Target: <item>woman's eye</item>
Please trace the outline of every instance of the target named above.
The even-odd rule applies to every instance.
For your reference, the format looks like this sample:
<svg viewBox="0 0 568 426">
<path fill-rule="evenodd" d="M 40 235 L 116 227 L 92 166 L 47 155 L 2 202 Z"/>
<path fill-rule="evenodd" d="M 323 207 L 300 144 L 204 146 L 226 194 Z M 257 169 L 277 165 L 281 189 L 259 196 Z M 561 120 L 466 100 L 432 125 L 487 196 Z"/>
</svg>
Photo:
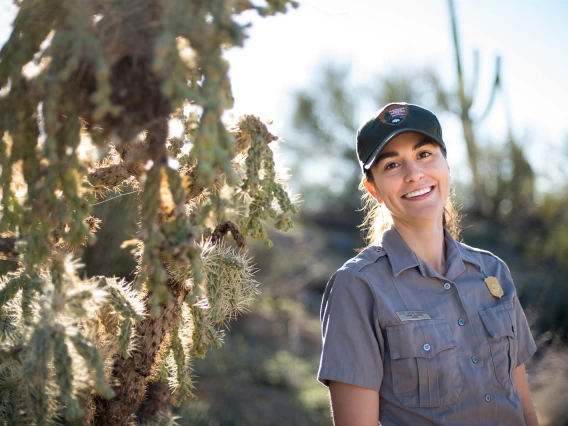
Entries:
<svg viewBox="0 0 568 426">
<path fill-rule="evenodd" d="M 425 158 L 431 155 L 432 154 L 428 151 L 423 151 L 418 154 L 418 158 Z"/>
<path fill-rule="evenodd" d="M 386 164 L 384 168 L 385 170 L 389 170 L 394 169 L 397 165 L 397 163 L 393 162 Z"/>
</svg>

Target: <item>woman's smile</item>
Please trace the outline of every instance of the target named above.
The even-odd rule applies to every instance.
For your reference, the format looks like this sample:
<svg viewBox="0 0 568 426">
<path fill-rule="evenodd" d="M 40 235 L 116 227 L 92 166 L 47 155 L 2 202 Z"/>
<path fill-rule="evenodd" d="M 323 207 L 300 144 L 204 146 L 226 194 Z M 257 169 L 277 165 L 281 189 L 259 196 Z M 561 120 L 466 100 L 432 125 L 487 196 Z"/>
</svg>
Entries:
<svg viewBox="0 0 568 426">
<path fill-rule="evenodd" d="M 426 198 L 427 197 L 422 197 L 432 192 L 434 188 L 434 186 L 429 186 L 424 188 L 416 190 L 404 195 L 403 196 L 402 198 L 415 200 L 420 199 Z"/>
</svg>

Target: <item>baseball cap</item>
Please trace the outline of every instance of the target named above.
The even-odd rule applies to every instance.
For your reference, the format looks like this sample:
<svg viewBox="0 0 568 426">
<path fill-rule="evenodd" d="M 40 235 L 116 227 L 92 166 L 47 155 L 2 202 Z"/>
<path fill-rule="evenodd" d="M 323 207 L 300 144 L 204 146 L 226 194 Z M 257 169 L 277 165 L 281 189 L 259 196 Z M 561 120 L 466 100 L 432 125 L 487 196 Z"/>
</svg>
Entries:
<svg viewBox="0 0 568 426">
<path fill-rule="evenodd" d="M 437 117 L 429 110 L 420 106 L 401 102 L 388 104 L 375 114 L 358 129 L 356 139 L 357 154 L 361 168 L 365 171 L 371 167 L 378 155 L 391 140 L 398 135 L 405 132 L 414 132 L 422 134 L 432 139 L 440 145 L 445 155 L 446 147 L 442 137 L 442 129 Z"/>
</svg>

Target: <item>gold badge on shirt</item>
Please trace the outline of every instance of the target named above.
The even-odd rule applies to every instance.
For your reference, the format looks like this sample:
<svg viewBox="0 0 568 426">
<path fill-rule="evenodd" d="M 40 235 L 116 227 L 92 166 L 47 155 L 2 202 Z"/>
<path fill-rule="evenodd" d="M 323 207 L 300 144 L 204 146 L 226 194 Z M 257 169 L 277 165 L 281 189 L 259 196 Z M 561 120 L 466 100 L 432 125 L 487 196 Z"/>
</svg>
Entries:
<svg viewBox="0 0 568 426">
<path fill-rule="evenodd" d="M 497 278 L 492 276 L 485 278 L 485 282 L 489 290 L 493 296 L 497 298 L 501 298 L 504 294 L 504 292 Z"/>
</svg>

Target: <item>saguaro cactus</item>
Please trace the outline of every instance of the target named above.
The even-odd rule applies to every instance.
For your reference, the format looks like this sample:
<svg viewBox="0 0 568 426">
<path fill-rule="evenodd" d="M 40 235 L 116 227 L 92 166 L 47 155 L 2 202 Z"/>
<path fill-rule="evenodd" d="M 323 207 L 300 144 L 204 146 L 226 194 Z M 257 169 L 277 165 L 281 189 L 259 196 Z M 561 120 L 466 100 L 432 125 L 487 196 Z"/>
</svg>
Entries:
<svg viewBox="0 0 568 426">
<path fill-rule="evenodd" d="M 192 396 L 191 357 L 203 357 L 210 346 L 220 346 L 224 324 L 245 308 L 257 291 L 249 259 L 243 249 L 246 236 L 259 237 L 269 244 L 262 219 L 274 218 L 278 229 L 287 230 L 297 208 L 276 176 L 269 143 L 276 139 L 256 116 L 244 116 L 236 123 L 223 123 L 222 115 L 233 103 L 223 50 L 244 44 L 246 26 L 236 22 L 235 17 L 249 10 L 266 17 L 298 5 L 293 0 L 268 0 L 261 6 L 242 0 L 20 0 L 12 34 L 0 52 L 0 146 L 1 188 L 0 251 L 20 264 L 17 271 L 0 277 L 0 420 L 7 424 L 50 424 L 59 421 L 109 426 L 131 424 L 144 397 L 143 422 L 167 421 L 169 405 Z M 141 203 L 139 229 L 124 245 L 135 245 L 138 267 L 134 282 L 101 276 L 82 278 L 77 260 L 81 246 L 94 242 L 96 228 L 106 225 L 90 215 L 92 204 L 109 190 L 127 184 L 138 189 Z M 168 134 L 169 120 L 179 120 L 185 128 L 183 137 Z M 213 211 L 211 199 L 224 199 L 222 211 Z M 156 391 L 162 381 L 170 384 L 166 397 Z M 98 160 L 83 154 L 87 146 L 96 148 Z M 236 247 L 223 238 L 231 231 Z"/>
</svg>

